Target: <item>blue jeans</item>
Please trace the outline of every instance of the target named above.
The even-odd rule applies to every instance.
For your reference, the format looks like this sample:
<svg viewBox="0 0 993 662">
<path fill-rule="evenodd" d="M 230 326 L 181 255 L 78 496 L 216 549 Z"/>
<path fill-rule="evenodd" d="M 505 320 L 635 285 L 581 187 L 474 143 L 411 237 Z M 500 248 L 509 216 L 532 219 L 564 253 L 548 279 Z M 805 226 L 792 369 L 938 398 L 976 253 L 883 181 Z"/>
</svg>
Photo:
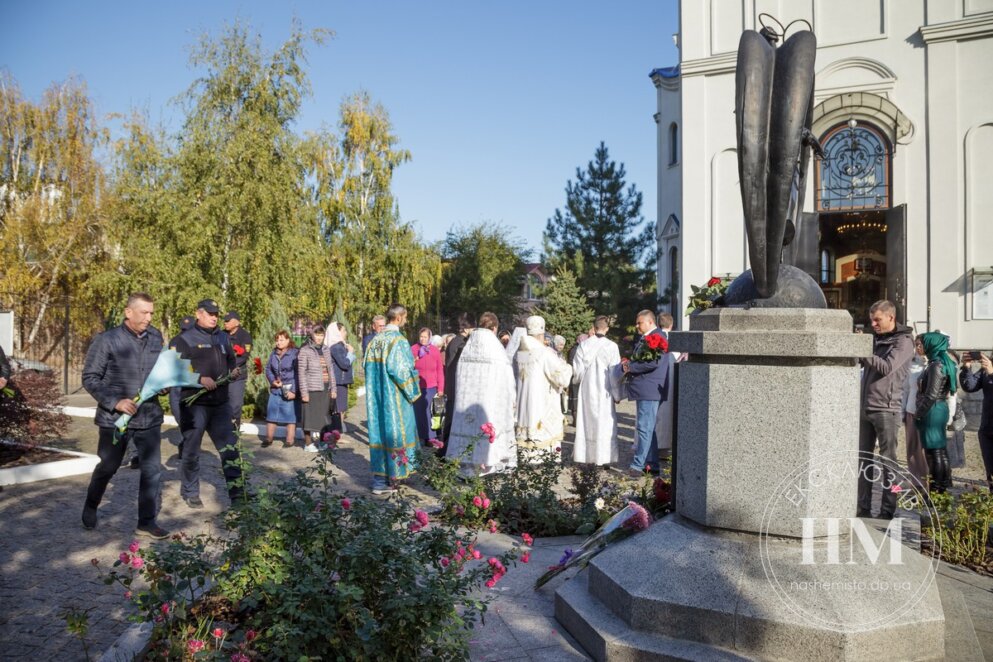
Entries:
<svg viewBox="0 0 993 662">
<path fill-rule="evenodd" d="M 655 434 L 656 420 L 660 404 L 659 400 L 636 400 L 636 447 L 630 468 L 638 471 L 643 470 L 646 464 L 652 465 L 653 469 L 658 469 L 658 453 L 657 440 Z"/>
<path fill-rule="evenodd" d="M 121 465 L 129 440 L 134 443 L 140 462 L 140 471 L 138 505 L 138 526 L 154 526 L 159 507 L 161 476 L 161 457 L 160 453 L 161 433 L 159 427 L 137 430 L 128 430 L 115 444 L 114 437 L 114 428 L 101 428 L 99 429 L 98 454 L 100 461 L 94 470 L 87 491 L 86 506 L 95 509 L 99 506 L 111 478 Z"/>
</svg>

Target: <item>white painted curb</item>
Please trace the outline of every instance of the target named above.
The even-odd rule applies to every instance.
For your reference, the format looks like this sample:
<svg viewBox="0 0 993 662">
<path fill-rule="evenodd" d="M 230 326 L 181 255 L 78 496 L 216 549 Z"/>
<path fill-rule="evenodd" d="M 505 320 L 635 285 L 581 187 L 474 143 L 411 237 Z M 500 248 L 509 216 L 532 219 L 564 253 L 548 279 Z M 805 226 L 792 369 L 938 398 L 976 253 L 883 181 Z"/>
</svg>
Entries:
<svg viewBox="0 0 993 662">
<path fill-rule="evenodd" d="M 36 449 L 74 456 L 70 459 L 47 462 L 33 465 L 21 466 L 0 469 L 0 486 L 28 483 L 51 479 L 91 473 L 100 460 L 98 456 L 74 451 L 36 445 Z M 0 441 L 0 443 L 14 445 L 6 441 Z"/>
</svg>

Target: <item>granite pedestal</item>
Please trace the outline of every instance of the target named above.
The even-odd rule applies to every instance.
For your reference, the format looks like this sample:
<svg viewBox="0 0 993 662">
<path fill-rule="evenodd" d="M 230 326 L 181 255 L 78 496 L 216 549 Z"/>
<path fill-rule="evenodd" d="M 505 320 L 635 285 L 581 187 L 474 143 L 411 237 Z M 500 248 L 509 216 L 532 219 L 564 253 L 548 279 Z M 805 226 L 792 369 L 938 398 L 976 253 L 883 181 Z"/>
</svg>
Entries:
<svg viewBox="0 0 993 662">
<path fill-rule="evenodd" d="M 859 373 L 857 358 L 871 354 L 872 336 L 853 334 L 848 312 L 816 309 L 721 309 L 692 316 L 690 331 L 670 333 L 670 349 L 690 354 L 679 367 L 676 475 L 676 513 L 623 543 L 610 547 L 592 561 L 586 577 L 563 586 L 556 594 L 556 616 L 596 659 L 759 659 L 848 660 L 881 658 L 930 660 L 944 658 L 944 616 L 934 577 L 935 561 L 899 544 L 901 521 L 868 523 L 855 518 L 858 465 Z"/>
</svg>

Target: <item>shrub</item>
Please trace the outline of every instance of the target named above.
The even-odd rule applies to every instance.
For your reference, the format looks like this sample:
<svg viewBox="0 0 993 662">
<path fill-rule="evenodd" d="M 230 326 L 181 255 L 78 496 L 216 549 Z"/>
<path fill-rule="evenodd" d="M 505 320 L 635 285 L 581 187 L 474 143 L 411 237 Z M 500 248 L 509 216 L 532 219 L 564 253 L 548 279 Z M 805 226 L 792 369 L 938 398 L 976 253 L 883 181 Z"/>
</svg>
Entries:
<svg viewBox="0 0 993 662">
<path fill-rule="evenodd" d="M 487 599 L 477 593 L 483 583 L 493 586 L 516 556 L 515 551 L 484 563 L 471 534 L 451 526 L 427 525 L 428 515 L 413 509 L 403 496 L 388 502 L 358 497 L 351 500 L 336 492 L 327 457 L 321 456 L 315 466 L 274 487 L 261 489 L 245 506 L 232 510 L 227 519 L 230 536 L 175 537 L 168 544 L 142 550 L 136 543 L 116 561 L 104 581 L 120 583 L 140 610 L 134 619 L 154 621 L 152 656 L 179 660 L 191 655 L 192 647 L 212 655 L 245 655 L 255 659 L 468 659 L 468 631 L 486 610 Z M 198 600 L 197 589 L 209 586 L 208 595 Z M 136 589 L 139 577 L 145 587 Z"/>
<path fill-rule="evenodd" d="M 0 438 L 6 438 L 32 446 L 52 441 L 63 437 L 68 429 L 70 419 L 59 408 L 63 401 L 62 393 L 54 373 L 31 370 L 23 370 L 14 374 L 7 387 L 14 395 L 0 395 Z"/>
<path fill-rule="evenodd" d="M 989 553 L 988 542 L 989 529 L 993 520 L 993 494 L 973 488 L 955 497 L 950 494 L 931 493 L 930 498 L 939 520 L 933 521 L 923 527 L 924 532 L 938 548 L 943 559 L 956 564 L 986 567 L 993 559 Z"/>
</svg>

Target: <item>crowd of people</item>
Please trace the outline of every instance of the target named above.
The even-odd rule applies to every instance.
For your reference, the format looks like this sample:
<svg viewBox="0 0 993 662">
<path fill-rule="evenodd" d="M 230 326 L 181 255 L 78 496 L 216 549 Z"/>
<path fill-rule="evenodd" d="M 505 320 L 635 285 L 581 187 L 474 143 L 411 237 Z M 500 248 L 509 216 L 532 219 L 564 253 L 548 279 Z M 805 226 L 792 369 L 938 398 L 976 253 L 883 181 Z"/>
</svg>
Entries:
<svg viewBox="0 0 993 662">
<path fill-rule="evenodd" d="M 412 347 L 404 334 L 408 310 L 397 303 L 372 321 L 372 331 L 362 339 L 373 493 L 388 494 L 415 471 L 419 445 L 459 464 L 464 475 L 486 475 L 514 470 L 520 462 L 561 460 L 567 410 L 576 424 L 572 461 L 604 466 L 618 463 L 617 405 L 624 399 L 636 402 L 634 457 L 626 470 L 633 475 L 657 473 L 671 451 L 673 410 L 670 383 L 676 362 L 687 358 L 667 349 L 672 316 L 643 310 L 634 321 L 638 334 L 627 358 L 610 336 L 609 319 L 601 315 L 566 354 L 564 337 L 549 334 L 542 316 L 528 316 L 525 326 L 504 332 L 496 314 L 460 315 L 454 332 L 441 337 L 422 327 Z M 979 441 L 989 487 L 993 491 L 993 364 L 990 356 L 971 351 L 959 358 L 949 347 L 949 338 L 936 330 L 914 337 L 911 329 L 897 322 L 894 304 L 881 300 L 870 308 L 873 354 L 861 360 L 860 461 L 857 516 L 872 517 L 872 476 L 882 476 L 894 484 L 898 428 L 906 429 L 906 464 L 919 489 L 943 492 L 951 486 L 951 469 L 964 464 L 957 392 L 984 392 Z M 95 336 L 86 356 L 82 385 L 97 400 L 98 462 L 89 482 L 82 513 L 84 527 L 96 527 L 99 503 L 131 444 L 140 470 L 137 534 L 156 539 L 170 534 L 157 524 L 161 487 L 161 429 L 164 412 L 155 398 L 137 404 L 135 398 L 167 343 L 151 323 L 155 304 L 147 293 L 130 295 L 121 325 Z M 227 311 L 219 328 L 220 307 L 205 298 L 168 344 L 199 374 L 199 385 L 172 388 L 170 404 L 179 426 L 180 494 L 189 508 L 203 508 L 199 495 L 200 451 L 204 432 L 209 435 L 219 454 L 229 497 L 233 504 L 246 497 L 236 434 L 240 421 L 253 337 L 241 327 L 238 311 Z M 356 354 L 341 323 L 313 327 L 300 349 L 286 329 L 278 332 L 263 371 L 269 385 L 265 447 L 273 443 L 278 425 L 286 426 L 285 446 L 295 446 L 296 427 L 302 427 L 306 452 L 319 452 L 328 433 L 342 432 Z M 896 515 L 896 492 L 883 489 L 879 518 Z M 0 350 L 0 388 L 10 379 L 10 365 Z M 123 433 L 114 426 L 121 413 L 132 416 Z M 876 450 L 890 462 L 877 466 Z"/>
<path fill-rule="evenodd" d="M 872 356 L 860 360 L 862 371 L 859 450 L 860 450 L 857 517 L 872 517 L 873 478 L 882 477 L 884 487 L 900 484 L 892 468 L 896 465 L 897 431 L 902 424 L 905 428 L 907 468 L 918 490 L 944 492 L 951 487 L 952 469 L 965 465 L 963 438 L 964 420 L 957 396 L 959 391 L 984 393 L 979 434 L 979 442 L 989 489 L 993 492 L 993 364 L 990 357 L 980 352 L 970 352 L 961 358 L 949 348 L 949 337 L 939 331 L 923 333 L 915 338 L 912 329 L 896 322 L 896 308 L 892 302 L 881 300 L 870 307 L 870 320 L 874 338 Z M 896 515 L 897 490 L 883 488 L 878 518 L 891 519 Z M 880 462 L 875 458 L 877 453 L 888 461 Z"/>
</svg>

